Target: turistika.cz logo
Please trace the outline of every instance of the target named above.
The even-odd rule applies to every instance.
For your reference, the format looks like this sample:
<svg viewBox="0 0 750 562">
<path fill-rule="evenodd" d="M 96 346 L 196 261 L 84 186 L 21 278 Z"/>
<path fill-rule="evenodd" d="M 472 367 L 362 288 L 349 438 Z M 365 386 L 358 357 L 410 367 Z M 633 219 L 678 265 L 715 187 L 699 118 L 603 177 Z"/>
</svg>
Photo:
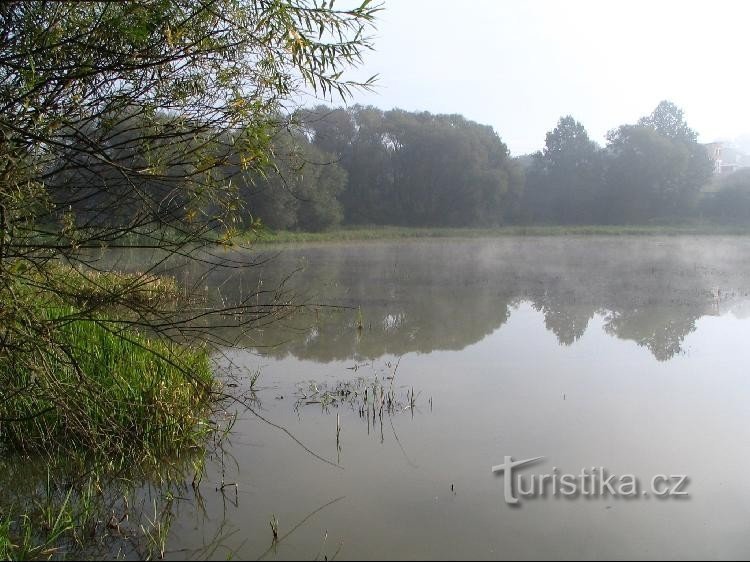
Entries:
<svg viewBox="0 0 750 562">
<path fill-rule="evenodd" d="M 647 498 L 652 496 L 663 499 L 670 498 L 686 498 L 690 496 L 686 490 L 690 479 L 685 475 L 671 475 L 659 474 L 650 479 L 650 487 L 644 487 L 639 478 L 631 474 L 621 475 L 611 474 L 603 467 L 584 468 L 577 474 L 562 473 L 554 467 L 551 474 L 521 474 L 521 469 L 543 462 L 544 457 L 537 457 L 515 462 L 511 456 L 506 456 L 503 464 L 491 467 L 493 473 L 504 478 L 504 499 L 507 504 L 515 506 L 520 504 L 521 499 L 557 497 L 572 498 L 583 497 L 604 498 L 608 497 L 637 498 Z"/>
</svg>

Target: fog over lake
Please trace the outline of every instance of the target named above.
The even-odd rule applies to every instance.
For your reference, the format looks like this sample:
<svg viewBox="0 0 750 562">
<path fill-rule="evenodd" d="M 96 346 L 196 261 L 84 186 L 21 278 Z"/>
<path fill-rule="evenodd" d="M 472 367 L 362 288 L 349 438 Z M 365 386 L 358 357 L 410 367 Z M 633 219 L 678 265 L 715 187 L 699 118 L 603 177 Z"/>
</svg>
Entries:
<svg viewBox="0 0 750 562">
<path fill-rule="evenodd" d="M 273 248 L 274 259 L 252 272 L 209 279 L 228 302 L 262 283 L 273 285 L 295 270 L 286 287 L 302 301 L 342 305 L 344 309 L 312 308 L 266 330 L 240 336 L 246 350 L 227 349 L 219 361 L 236 375 L 261 370 L 252 408 L 274 424 L 284 428 L 314 453 L 344 468 L 334 468 L 307 452 L 284 432 L 240 408 L 222 460 L 216 457 L 199 489 L 204 493 L 200 510 L 190 500 L 180 507 L 169 547 L 181 554 L 216 539 L 241 557 L 278 559 L 334 556 L 363 559 L 385 557 L 475 558 L 737 557 L 750 551 L 745 525 L 750 499 L 744 468 L 750 460 L 744 430 L 750 387 L 748 378 L 750 323 L 750 240 L 727 237 L 510 237 L 487 240 L 434 240 Z M 687 475 L 687 498 L 541 497 L 527 498 L 519 508 L 505 505 L 502 478 L 490 472 L 507 456 L 522 459 L 545 456 L 537 471 L 577 473 L 584 467 L 603 467 L 615 474 L 634 474 L 648 484 L 654 474 Z M 379 384 L 391 389 L 397 405 L 376 416 L 364 400 L 364 390 Z M 294 531 L 269 551 L 271 515 L 280 521 L 280 534 Z M 225 328 L 220 337 L 235 340 L 239 335 Z M 220 482 L 238 484 L 219 492 Z"/>
</svg>

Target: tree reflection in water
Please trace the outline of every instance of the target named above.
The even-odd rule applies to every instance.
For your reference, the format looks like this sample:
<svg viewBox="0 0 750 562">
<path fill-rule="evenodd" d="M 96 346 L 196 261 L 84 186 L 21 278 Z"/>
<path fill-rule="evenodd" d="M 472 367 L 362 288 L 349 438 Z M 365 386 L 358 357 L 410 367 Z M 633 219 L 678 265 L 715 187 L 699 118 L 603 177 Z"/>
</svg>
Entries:
<svg viewBox="0 0 750 562">
<path fill-rule="evenodd" d="M 544 315 L 545 326 L 566 347 L 581 338 L 594 316 L 602 315 L 606 333 L 644 346 L 661 362 L 680 354 L 683 339 L 695 329 L 698 318 L 723 312 L 740 305 L 749 292 L 750 243 L 742 238 L 698 237 L 518 237 L 487 240 L 446 240 L 310 246 L 282 248 L 267 265 L 241 273 L 212 272 L 208 278 L 210 286 L 221 286 L 223 299 L 242 299 L 243 288 L 256 286 L 260 279 L 268 287 L 297 270 L 287 286 L 298 302 L 331 304 L 349 307 L 339 311 L 311 306 L 264 330 L 239 334 L 224 326 L 216 333 L 276 358 L 290 355 L 302 359 L 324 362 L 446 350 L 460 350 L 485 338 L 508 321 L 514 308 L 526 301 Z M 187 279 L 199 273 L 194 271 L 185 274 Z"/>
</svg>

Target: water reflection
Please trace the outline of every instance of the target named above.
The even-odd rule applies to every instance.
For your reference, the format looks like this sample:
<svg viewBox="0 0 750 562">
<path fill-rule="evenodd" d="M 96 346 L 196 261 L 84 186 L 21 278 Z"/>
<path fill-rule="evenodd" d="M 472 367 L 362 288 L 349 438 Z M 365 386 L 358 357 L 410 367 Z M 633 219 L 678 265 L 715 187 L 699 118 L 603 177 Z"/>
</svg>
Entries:
<svg viewBox="0 0 750 562">
<path fill-rule="evenodd" d="M 387 355 L 462 349 L 481 340 L 505 324 L 519 304 L 527 302 L 544 315 L 544 323 L 561 345 L 570 346 L 582 337 L 595 315 L 603 315 L 606 334 L 645 346 L 657 360 L 665 361 L 682 352 L 682 342 L 695 328 L 697 319 L 741 308 L 750 290 L 750 244 L 742 239 L 702 238 L 520 238 L 454 241 L 420 241 L 337 246 L 286 248 L 264 267 L 228 274 L 214 272 L 211 283 L 221 285 L 223 298 L 242 298 L 243 288 L 276 283 L 293 270 L 298 270 L 288 285 L 301 301 L 340 305 L 352 308 L 336 312 L 314 308 L 261 331 L 245 334 L 244 344 L 276 358 L 288 356 L 321 362 L 352 359 L 372 359 Z M 238 334 L 225 333 L 226 339 L 235 340 Z"/>
<path fill-rule="evenodd" d="M 234 461 L 206 476 L 205 519 L 187 510 L 175 522 L 169 550 L 187 553 L 212 541 L 223 520 L 228 551 L 241 558 L 320 559 L 338 552 L 352 559 L 457 558 L 487 559 L 740 557 L 749 551 L 745 524 L 750 497 L 745 471 L 750 453 L 742 446 L 750 385 L 746 372 L 750 325 L 728 315 L 747 316 L 750 243 L 744 239 L 638 238 L 508 239 L 480 241 L 437 241 L 287 248 L 263 268 L 209 274 L 207 285 L 220 288 L 222 303 L 242 300 L 254 286 L 274 287 L 289 271 L 302 267 L 287 286 L 298 302 L 334 304 L 350 307 L 336 312 L 316 306 L 258 331 L 212 327 L 219 339 L 239 339 L 252 350 L 224 349 L 222 360 L 249 373 L 261 371 L 257 408 L 272 425 L 241 409 L 226 446 Z M 548 467 L 574 473 L 584 466 L 603 466 L 622 475 L 686 474 L 691 477 L 690 502 L 540 499 L 514 511 L 504 506 L 502 485 L 488 470 L 510 453 L 520 459 L 545 455 Z M 214 492 L 225 481 L 238 483 L 234 504 Z M 269 520 L 280 521 L 279 541 L 273 540 Z M 376 381 L 389 391 L 363 394 Z M 200 276 L 201 271 L 184 271 L 185 282 Z M 388 414 L 389 397 L 399 415 Z M 336 469 L 309 451 L 340 465 Z"/>
</svg>

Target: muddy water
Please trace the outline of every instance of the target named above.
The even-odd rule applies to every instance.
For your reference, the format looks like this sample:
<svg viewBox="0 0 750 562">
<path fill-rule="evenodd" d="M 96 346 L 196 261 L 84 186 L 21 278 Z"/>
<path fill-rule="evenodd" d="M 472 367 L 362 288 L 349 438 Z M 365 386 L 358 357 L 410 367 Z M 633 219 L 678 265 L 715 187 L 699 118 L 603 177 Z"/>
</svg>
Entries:
<svg viewBox="0 0 750 562">
<path fill-rule="evenodd" d="M 717 237 L 565 238 L 423 241 L 283 248 L 265 267 L 209 278 L 229 301 L 259 286 L 273 287 L 295 270 L 286 287 L 305 302 L 346 307 L 336 311 L 322 306 L 254 332 L 238 334 L 228 328 L 216 329 L 217 338 L 240 341 L 242 349 L 225 349 L 216 359 L 238 377 L 238 386 L 264 420 L 242 407 L 222 458 L 214 457 L 200 486 L 202 500 L 180 503 L 167 549 L 174 555 L 276 559 L 353 558 L 730 558 L 750 555 L 750 489 L 746 468 L 750 463 L 750 239 Z M 594 495 L 523 497 L 515 508 L 504 501 L 505 476 L 490 472 L 508 456 L 518 460 L 545 457 L 518 474 L 579 474 L 583 468 L 602 467 L 611 474 L 636 476 L 644 489 L 633 496 Z M 649 492 L 653 475 L 686 476 L 686 496 L 659 499 Z M 248 377 L 260 368 L 256 394 L 248 391 Z M 270 519 L 277 518 L 279 541 L 273 543 Z"/>
</svg>

